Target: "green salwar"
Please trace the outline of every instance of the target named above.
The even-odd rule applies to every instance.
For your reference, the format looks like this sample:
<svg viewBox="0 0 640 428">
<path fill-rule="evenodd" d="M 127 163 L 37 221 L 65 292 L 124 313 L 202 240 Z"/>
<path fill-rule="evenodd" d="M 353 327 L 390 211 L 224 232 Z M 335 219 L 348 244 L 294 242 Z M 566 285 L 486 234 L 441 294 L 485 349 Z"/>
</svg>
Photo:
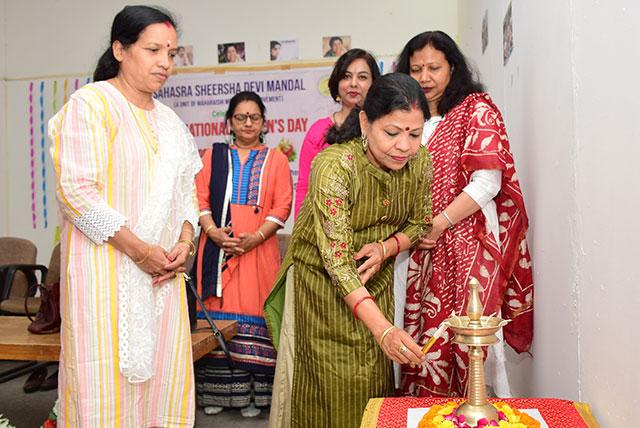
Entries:
<svg viewBox="0 0 640 428">
<path fill-rule="evenodd" d="M 431 226 L 431 202 L 430 198 L 431 162 L 425 149 L 421 148 L 416 156 L 402 170 L 386 172 L 369 163 L 359 138 L 350 142 L 332 146 L 321 152 L 313 162 L 310 188 L 295 225 L 290 245 L 275 286 L 265 305 L 265 315 L 274 343 L 278 349 L 283 310 L 285 281 L 288 268 L 294 265 L 295 337 L 293 385 L 291 396 L 291 427 L 298 428 L 358 427 L 368 398 L 392 395 L 393 383 L 391 364 L 363 323 L 355 319 L 344 300 L 345 296 L 362 286 L 353 255 L 366 244 L 387 239 L 396 232 L 403 232 L 414 243 Z M 393 258 L 388 258 L 381 269 L 365 286 L 387 318 L 393 321 Z"/>
</svg>

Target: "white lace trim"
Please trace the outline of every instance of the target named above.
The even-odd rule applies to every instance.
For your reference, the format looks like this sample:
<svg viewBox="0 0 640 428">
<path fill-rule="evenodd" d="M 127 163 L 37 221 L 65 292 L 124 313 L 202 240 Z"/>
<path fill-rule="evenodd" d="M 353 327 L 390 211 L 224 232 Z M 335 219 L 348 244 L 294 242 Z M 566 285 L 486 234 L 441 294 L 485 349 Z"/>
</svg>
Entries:
<svg viewBox="0 0 640 428">
<path fill-rule="evenodd" d="M 115 234 L 122 226 L 126 224 L 127 218 L 120 213 L 112 208 L 103 201 L 100 201 L 99 203 L 80 216 L 75 219 L 74 225 L 86 235 L 90 240 L 99 245 L 102 244 L 115 235 Z"/>
<path fill-rule="evenodd" d="M 193 138 L 188 132 L 184 124 L 176 118 L 174 113 L 166 107 L 158 103 L 158 159 L 153 180 L 153 187 L 148 195 L 147 202 L 133 231 L 139 238 L 153 245 L 159 245 L 168 250 L 174 245 L 180 235 L 183 222 L 188 221 L 196 228 L 198 216 L 197 205 L 194 198 L 195 192 L 195 175 L 202 166 Z M 123 257 L 119 277 L 119 313 L 118 323 L 119 345 L 119 364 L 121 373 L 132 383 L 144 382 L 153 376 L 158 335 L 158 327 L 167 297 L 175 288 L 176 279 L 158 287 L 152 287 L 152 277 L 144 272 L 128 257 Z"/>
</svg>

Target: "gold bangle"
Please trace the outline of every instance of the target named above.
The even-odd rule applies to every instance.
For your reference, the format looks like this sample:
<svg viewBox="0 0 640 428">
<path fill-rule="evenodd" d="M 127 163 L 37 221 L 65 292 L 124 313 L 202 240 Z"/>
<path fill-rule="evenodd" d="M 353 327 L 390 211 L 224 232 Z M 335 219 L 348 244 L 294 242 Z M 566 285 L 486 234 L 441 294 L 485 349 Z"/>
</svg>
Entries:
<svg viewBox="0 0 640 428">
<path fill-rule="evenodd" d="M 147 261 L 147 260 L 150 256 L 151 250 L 151 245 L 148 245 L 146 254 L 141 260 L 137 261 L 134 262 L 139 265 L 140 265 Z"/>
<path fill-rule="evenodd" d="M 261 237 L 263 241 L 266 241 L 266 238 L 264 234 L 261 230 L 258 230 L 257 232 Z"/>
<path fill-rule="evenodd" d="M 204 234 L 208 236 L 209 231 L 213 229 L 214 227 L 215 229 L 215 225 L 211 224 L 213 225 L 208 226 L 204 231 Z"/>
<path fill-rule="evenodd" d="M 182 239 L 184 240 L 179 240 L 178 243 L 183 243 L 189 245 L 190 249 L 189 256 L 190 257 L 194 255 L 196 250 L 195 244 L 190 240 Z"/>
<path fill-rule="evenodd" d="M 390 332 L 392 330 L 395 328 L 395 325 L 392 325 L 385 330 L 384 330 L 380 337 L 379 344 L 381 347 L 385 338 Z"/>
<path fill-rule="evenodd" d="M 385 260 L 386 259 L 387 251 L 385 246 L 383 240 L 378 240 L 377 243 L 379 243 L 381 245 L 383 252 L 383 260 Z"/>
</svg>

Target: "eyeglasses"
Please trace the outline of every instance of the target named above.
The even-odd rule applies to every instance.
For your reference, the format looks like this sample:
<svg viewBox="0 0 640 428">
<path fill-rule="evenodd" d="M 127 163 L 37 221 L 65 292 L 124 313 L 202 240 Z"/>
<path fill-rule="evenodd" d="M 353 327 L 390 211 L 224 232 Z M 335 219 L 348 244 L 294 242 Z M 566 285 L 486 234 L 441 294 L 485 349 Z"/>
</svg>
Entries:
<svg viewBox="0 0 640 428">
<path fill-rule="evenodd" d="M 259 122 L 263 118 L 261 114 L 257 113 L 251 114 L 246 114 L 238 113 L 233 115 L 233 118 L 237 121 L 241 123 L 245 123 L 248 118 L 252 122 Z"/>
</svg>

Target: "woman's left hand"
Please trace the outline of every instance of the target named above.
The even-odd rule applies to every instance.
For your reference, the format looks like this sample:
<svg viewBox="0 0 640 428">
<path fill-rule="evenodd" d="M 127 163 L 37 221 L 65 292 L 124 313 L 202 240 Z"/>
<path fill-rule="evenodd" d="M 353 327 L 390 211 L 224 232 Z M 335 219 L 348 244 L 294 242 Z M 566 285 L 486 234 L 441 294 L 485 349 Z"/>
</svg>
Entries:
<svg viewBox="0 0 640 428">
<path fill-rule="evenodd" d="M 368 258 L 356 269 L 363 285 L 374 275 L 379 271 L 384 260 L 383 257 L 384 254 L 380 244 L 378 242 L 366 244 L 354 255 L 354 260 L 360 260 L 363 258 Z"/>
<path fill-rule="evenodd" d="M 438 231 L 433 228 L 430 233 L 418 239 L 416 246 L 417 249 L 425 250 L 429 250 L 435 247 L 437 241 L 443 232 L 442 230 Z"/>
<path fill-rule="evenodd" d="M 262 237 L 257 233 L 241 233 L 236 236 L 240 239 L 240 243 L 237 246 L 243 249 L 245 254 L 259 245 L 263 242 Z"/>
<path fill-rule="evenodd" d="M 154 277 L 152 283 L 154 285 L 158 285 L 165 281 L 175 278 L 178 273 L 182 273 L 186 271 L 185 264 L 188 259 L 191 248 L 187 243 L 181 242 L 177 242 L 170 251 L 166 253 L 166 257 L 170 260 L 170 263 L 164 266 L 164 269 L 169 272 L 163 275 Z"/>
<path fill-rule="evenodd" d="M 446 229 L 446 224 L 441 221 L 439 221 L 441 216 L 437 216 L 433 220 L 433 226 L 430 232 L 426 235 L 418 239 L 416 246 L 417 249 L 425 250 L 429 250 L 435 247 L 437 241 Z"/>
</svg>

